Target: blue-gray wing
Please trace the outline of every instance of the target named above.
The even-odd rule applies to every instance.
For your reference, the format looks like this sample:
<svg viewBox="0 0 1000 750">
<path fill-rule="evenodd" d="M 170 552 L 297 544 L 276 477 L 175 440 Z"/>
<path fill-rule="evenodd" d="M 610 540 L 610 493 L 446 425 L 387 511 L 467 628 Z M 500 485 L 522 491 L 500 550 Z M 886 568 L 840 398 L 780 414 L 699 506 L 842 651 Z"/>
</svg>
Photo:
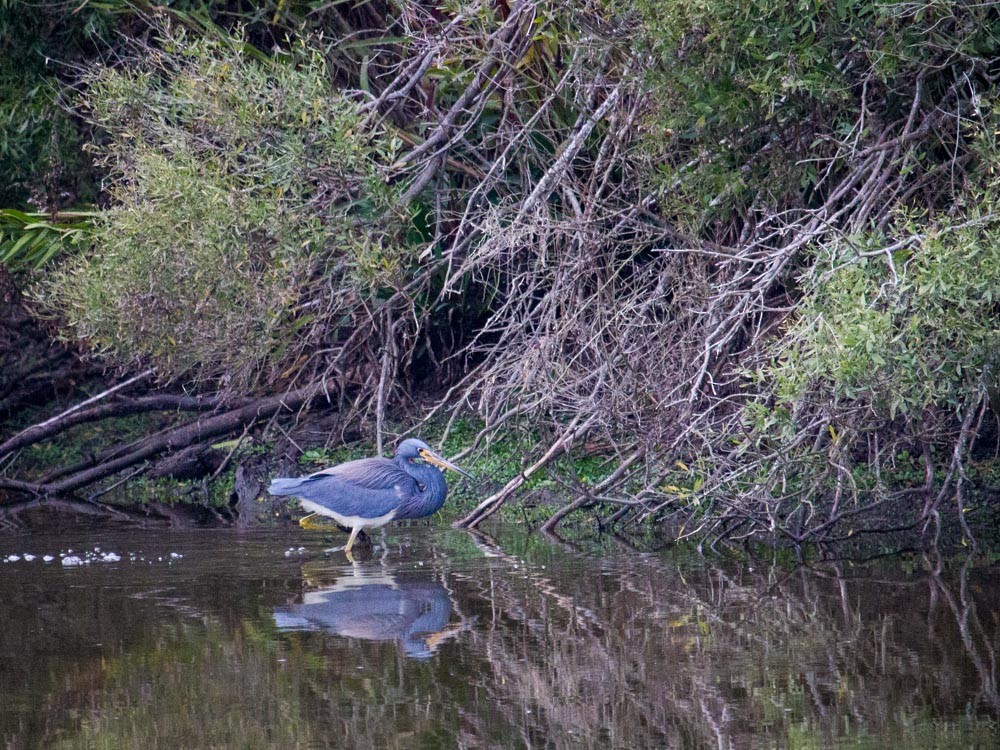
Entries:
<svg viewBox="0 0 1000 750">
<path fill-rule="evenodd" d="M 275 479 L 268 490 L 275 495 L 289 495 L 312 501 L 343 515 L 373 518 L 384 516 L 397 508 L 407 498 L 418 492 L 418 485 L 415 479 L 397 466 L 393 461 L 383 458 L 374 458 L 348 462 L 301 478 L 291 479 Z"/>
<path fill-rule="evenodd" d="M 334 477 L 368 489 L 376 490 L 391 489 L 401 484 L 407 487 L 416 488 L 416 480 L 400 468 L 394 461 L 384 458 L 368 458 L 344 463 L 315 473 L 308 478 Z"/>
</svg>

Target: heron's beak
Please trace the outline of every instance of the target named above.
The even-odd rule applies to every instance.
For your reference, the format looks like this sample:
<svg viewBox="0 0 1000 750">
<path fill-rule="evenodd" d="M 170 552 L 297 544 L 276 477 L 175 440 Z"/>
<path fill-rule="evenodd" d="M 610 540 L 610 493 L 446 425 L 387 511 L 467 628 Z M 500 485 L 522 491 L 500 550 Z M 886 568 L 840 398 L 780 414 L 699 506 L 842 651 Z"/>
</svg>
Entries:
<svg viewBox="0 0 1000 750">
<path fill-rule="evenodd" d="M 445 469 L 449 469 L 458 473 L 470 479 L 475 479 L 472 475 L 459 467 L 433 452 L 422 448 L 419 452 L 421 457 L 426 461 Z"/>
</svg>

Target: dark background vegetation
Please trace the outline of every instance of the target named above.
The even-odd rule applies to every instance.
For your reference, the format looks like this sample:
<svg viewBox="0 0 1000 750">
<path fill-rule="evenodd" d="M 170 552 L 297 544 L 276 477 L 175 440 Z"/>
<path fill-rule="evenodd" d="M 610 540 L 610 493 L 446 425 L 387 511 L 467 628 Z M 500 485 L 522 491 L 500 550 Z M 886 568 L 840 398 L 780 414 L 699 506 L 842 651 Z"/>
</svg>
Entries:
<svg viewBox="0 0 1000 750">
<path fill-rule="evenodd" d="M 566 517 L 708 543 L 761 537 L 798 546 L 865 535 L 953 533 L 965 542 L 995 524 L 997 296 L 1000 267 L 997 94 L 1000 8 L 981 2 L 638 0 L 595 2 L 323 2 L 31 3 L 0 0 L 0 305 L 0 511 L 9 525 L 45 506 L 102 514 L 175 516 L 178 498 L 207 518 L 244 522 L 284 511 L 257 502 L 263 479 L 283 462 L 342 459 L 341 445 L 362 439 L 383 452 L 404 432 L 421 432 L 485 473 L 483 485 L 459 487 L 461 523 L 474 526 L 520 495 L 522 516 L 551 530 Z"/>
</svg>

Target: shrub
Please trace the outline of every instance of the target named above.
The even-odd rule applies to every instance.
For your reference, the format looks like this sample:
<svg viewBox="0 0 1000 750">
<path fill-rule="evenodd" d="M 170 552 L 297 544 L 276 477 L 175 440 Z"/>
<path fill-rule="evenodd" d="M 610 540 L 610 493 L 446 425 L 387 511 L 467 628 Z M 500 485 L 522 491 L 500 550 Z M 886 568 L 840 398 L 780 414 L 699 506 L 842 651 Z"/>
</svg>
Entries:
<svg viewBox="0 0 1000 750">
<path fill-rule="evenodd" d="M 649 79 L 659 102 L 646 145 L 662 155 L 658 179 L 665 210 L 697 232 L 716 222 L 743 218 L 750 212 L 817 206 L 824 195 L 823 176 L 851 170 L 859 152 L 874 142 L 893 121 L 905 122 L 913 106 L 934 103 L 947 107 L 976 88 L 992 88 L 989 66 L 1000 44 L 1000 15 L 991 4 L 852 0 L 830 3 L 807 0 L 636 0 L 622 3 L 642 18 L 640 40 L 656 62 Z M 939 151 L 927 149 L 911 163 L 912 176 L 954 156 L 953 137 Z"/>
<path fill-rule="evenodd" d="M 380 131 L 367 128 L 356 104 L 333 88 L 322 56 L 301 46 L 292 61 L 267 63 L 245 55 L 240 44 L 190 38 L 179 32 L 168 32 L 159 48 L 143 47 L 128 65 L 98 68 L 83 81 L 83 105 L 105 136 L 92 147 L 108 176 L 110 207 L 99 216 L 92 249 L 46 279 L 37 296 L 49 312 L 64 318 L 70 335 L 119 360 L 144 360 L 166 377 L 191 377 L 245 389 L 262 380 L 272 382 L 301 355 L 304 342 L 334 342 L 357 323 L 352 313 L 377 290 L 400 284 L 409 258 L 397 239 L 406 226 L 391 214 L 395 192 L 381 177 L 382 166 L 393 159 L 395 145 Z"/>
</svg>

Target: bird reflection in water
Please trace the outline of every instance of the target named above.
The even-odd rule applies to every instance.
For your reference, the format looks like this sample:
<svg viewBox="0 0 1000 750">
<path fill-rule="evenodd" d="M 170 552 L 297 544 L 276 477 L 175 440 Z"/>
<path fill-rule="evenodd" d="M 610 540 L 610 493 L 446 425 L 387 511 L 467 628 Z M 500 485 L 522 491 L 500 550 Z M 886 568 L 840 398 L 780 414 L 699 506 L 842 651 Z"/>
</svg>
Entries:
<svg viewBox="0 0 1000 750">
<path fill-rule="evenodd" d="M 380 641 L 394 640 L 399 642 L 406 656 L 420 659 L 429 658 L 443 643 L 470 627 L 475 620 L 462 617 L 458 623 L 451 623 L 454 605 L 451 595 L 444 585 L 434 580 L 400 580 L 385 570 L 367 570 L 355 565 L 354 573 L 339 578 L 334 585 L 308 591 L 303 594 L 300 602 L 276 609 L 274 615 L 276 625 L 283 630 L 323 631 L 350 638 Z"/>
</svg>

